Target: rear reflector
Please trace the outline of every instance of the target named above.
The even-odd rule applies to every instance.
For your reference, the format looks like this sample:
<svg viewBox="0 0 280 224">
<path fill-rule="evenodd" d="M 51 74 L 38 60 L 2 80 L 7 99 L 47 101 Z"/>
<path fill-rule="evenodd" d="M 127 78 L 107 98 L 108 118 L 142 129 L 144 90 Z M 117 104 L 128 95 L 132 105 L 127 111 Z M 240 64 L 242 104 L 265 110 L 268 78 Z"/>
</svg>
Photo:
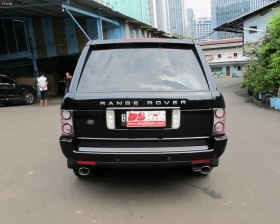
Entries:
<svg viewBox="0 0 280 224">
<path fill-rule="evenodd" d="M 80 165 L 96 165 L 96 162 L 94 161 L 78 161 L 76 162 Z"/>
<path fill-rule="evenodd" d="M 200 160 L 193 160 L 192 159 L 191 164 L 200 164 L 209 163 L 210 161 L 210 159 L 204 159 Z"/>
</svg>

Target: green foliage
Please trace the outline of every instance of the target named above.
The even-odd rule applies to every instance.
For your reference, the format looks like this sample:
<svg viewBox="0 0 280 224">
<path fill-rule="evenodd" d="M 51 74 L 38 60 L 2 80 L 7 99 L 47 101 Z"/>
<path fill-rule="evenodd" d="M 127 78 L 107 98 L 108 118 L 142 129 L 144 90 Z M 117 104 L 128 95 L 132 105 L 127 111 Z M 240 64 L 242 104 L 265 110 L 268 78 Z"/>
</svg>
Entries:
<svg viewBox="0 0 280 224">
<path fill-rule="evenodd" d="M 192 37 L 186 36 L 179 34 L 174 34 L 175 37 L 179 39 L 192 39 Z"/>
<path fill-rule="evenodd" d="M 253 92 L 263 92 L 267 93 L 270 92 L 275 96 L 280 85 L 280 13 L 277 13 L 269 22 L 267 26 L 267 30 L 262 40 L 256 45 L 250 48 L 250 58 L 246 64 L 246 71 L 243 76 L 241 87 Z"/>
</svg>

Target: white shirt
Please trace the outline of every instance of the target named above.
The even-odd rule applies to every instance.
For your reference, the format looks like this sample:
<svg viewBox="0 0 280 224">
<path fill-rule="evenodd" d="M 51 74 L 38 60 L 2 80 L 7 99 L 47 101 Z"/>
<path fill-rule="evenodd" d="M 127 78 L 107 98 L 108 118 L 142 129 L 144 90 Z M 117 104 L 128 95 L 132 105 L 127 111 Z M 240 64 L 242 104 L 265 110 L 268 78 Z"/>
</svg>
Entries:
<svg viewBox="0 0 280 224">
<path fill-rule="evenodd" d="M 41 86 L 45 86 L 46 82 L 48 82 L 47 78 L 43 76 L 40 76 L 37 80 L 37 81 L 40 85 Z M 43 89 L 40 87 L 39 88 L 41 92 Z M 45 90 L 49 89 L 47 87 L 43 90 Z"/>
</svg>

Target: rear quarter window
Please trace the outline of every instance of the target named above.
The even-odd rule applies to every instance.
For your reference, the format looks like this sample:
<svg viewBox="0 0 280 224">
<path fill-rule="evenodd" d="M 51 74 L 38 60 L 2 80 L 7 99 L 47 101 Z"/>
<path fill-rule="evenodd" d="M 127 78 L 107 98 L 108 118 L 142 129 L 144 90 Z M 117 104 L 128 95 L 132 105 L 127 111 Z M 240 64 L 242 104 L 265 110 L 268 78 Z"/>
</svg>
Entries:
<svg viewBox="0 0 280 224">
<path fill-rule="evenodd" d="M 92 50 L 84 67 L 77 89 L 78 92 L 99 92 L 134 91 L 198 91 L 209 90 L 204 74 L 196 57 L 191 49 L 179 49 L 157 48 L 130 48 L 126 49 Z"/>
</svg>

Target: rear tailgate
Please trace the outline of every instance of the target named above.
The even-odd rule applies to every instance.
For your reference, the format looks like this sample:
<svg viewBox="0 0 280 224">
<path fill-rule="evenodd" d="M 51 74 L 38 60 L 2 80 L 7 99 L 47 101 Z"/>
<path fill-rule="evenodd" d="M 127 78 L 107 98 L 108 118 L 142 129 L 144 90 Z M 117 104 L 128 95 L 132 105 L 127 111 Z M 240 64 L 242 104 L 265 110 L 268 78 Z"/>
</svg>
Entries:
<svg viewBox="0 0 280 224">
<path fill-rule="evenodd" d="M 137 98 L 118 98 L 110 99 L 106 98 L 100 99 L 83 100 L 83 94 L 76 94 L 75 99 L 76 104 L 74 125 L 76 135 L 82 138 L 113 139 L 160 139 L 204 137 L 210 136 L 212 128 L 212 122 L 213 116 L 211 91 L 206 92 L 184 93 L 187 97 L 185 98 L 152 98 L 145 95 L 145 100 Z M 164 116 L 163 122 L 145 126 L 145 124 L 139 124 L 139 120 L 135 119 L 137 125 L 128 126 L 128 116 L 131 111 L 134 115 L 141 113 L 145 115 L 150 114 L 157 116 Z M 106 112 L 109 110 L 114 112 L 114 128 L 109 130 L 107 123 Z M 174 110 L 179 111 L 180 119 L 180 126 L 175 128 L 172 124 L 172 114 Z M 157 117 L 153 117 L 152 120 L 158 120 Z M 181 95 L 179 92 L 175 95 Z"/>
</svg>

